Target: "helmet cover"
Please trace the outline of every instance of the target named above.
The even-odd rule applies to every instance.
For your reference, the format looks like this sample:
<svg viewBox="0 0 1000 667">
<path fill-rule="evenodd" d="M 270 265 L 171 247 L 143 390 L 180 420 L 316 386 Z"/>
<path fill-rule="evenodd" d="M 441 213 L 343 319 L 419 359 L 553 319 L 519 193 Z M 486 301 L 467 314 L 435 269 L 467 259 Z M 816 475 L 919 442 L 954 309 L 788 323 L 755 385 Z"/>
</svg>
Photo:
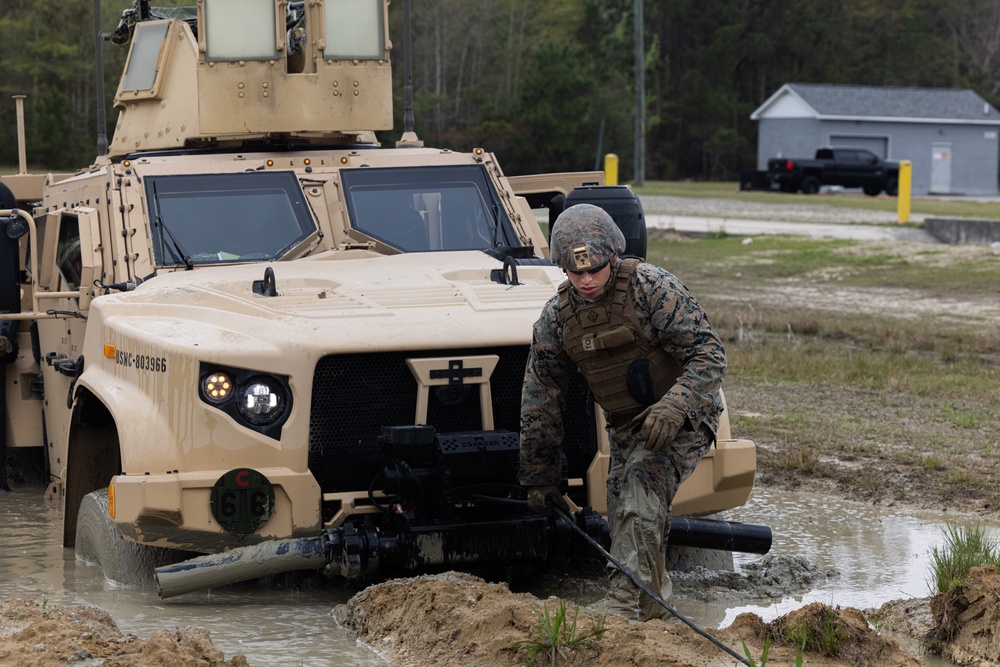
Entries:
<svg viewBox="0 0 1000 667">
<path fill-rule="evenodd" d="M 559 215 L 553 224 L 550 242 L 550 253 L 552 261 L 562 269 L 570 271 L 584 271 L 599 267 L 608 262 L 615 255 L 624 253 L 626 246 L 625 237 L 610 215 L 603 208 L 590 204 L 577 204 L 566 209 Z"/>
</svg>

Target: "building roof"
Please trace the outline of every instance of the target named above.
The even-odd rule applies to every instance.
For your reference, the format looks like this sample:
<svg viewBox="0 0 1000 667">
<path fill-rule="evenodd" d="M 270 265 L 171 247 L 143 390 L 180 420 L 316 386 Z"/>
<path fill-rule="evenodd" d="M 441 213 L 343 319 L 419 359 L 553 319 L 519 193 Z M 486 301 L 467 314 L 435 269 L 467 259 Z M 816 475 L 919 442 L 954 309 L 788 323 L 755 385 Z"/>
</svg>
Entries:
<svg viewBox="0 0 1000 667">
<path fill-rule="evenodd" d="M 921 122 L 1000 125 L 1000 112 L 971 89 L 946 89 L 789 83 L 784 85 L 750 115 L 752 120 L 767 118 L 812 118 L 820 120 L 874 120 L 890 122 Z"/>
</svg>

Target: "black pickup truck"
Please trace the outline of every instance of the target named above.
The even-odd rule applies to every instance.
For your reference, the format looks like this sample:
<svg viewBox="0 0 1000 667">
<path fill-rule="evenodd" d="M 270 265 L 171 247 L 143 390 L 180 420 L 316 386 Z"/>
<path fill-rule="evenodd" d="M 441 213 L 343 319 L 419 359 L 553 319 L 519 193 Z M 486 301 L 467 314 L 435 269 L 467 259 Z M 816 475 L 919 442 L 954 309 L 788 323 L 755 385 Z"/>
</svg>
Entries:
<svg viewBox="0 0 1000 667">
<path fill-rule="evenodd" d="M 858 148 L 832 148 L 824 147 L 817 150 L 813 159 L 797 158 L 772 158 L 768 160 L 768 176 L 772 185 L 786 192 L 801 192 L 805 194 L 816 194 L 823 185 L 837 185 L 850 188 L 861 188 L 868 196 L 875 196 L 884 191 L 891 196 L 897 196 L 899 162 L 883 160 L 869 150 Z"/>
</svg>

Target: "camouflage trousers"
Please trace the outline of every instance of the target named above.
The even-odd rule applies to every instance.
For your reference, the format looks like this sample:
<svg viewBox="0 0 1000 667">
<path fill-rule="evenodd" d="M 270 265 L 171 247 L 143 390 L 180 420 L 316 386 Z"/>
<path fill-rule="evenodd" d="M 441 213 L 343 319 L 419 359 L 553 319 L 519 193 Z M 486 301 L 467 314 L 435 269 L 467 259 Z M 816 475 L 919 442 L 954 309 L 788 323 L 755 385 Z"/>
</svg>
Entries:
<svg viewBox="0 0 1000 667">
<path fill-rule="evenodd" d="M 681 429 L 671 446 L 658 453 L 647 451 L 638 436 L 630 432 L 612 431 L 611 461 L 607 483 L 608 517 L 611 535 L 611 555 L 620 563 L 636 574 L 639 580 L 666 600 L 670 595 L 670 580 L 665 571 L 665 558 L 670 516 L 673 499 L 679 486 L 694 470 L 711 445 L 714 437 L 709 428 L 704 425 L 696 431 Z M 642 591 L 623 573 L 609 563 L 612 569 L 606 611 L 642 621 L 663 616 L 668 613 L 662 606 Z"/>
</svg>

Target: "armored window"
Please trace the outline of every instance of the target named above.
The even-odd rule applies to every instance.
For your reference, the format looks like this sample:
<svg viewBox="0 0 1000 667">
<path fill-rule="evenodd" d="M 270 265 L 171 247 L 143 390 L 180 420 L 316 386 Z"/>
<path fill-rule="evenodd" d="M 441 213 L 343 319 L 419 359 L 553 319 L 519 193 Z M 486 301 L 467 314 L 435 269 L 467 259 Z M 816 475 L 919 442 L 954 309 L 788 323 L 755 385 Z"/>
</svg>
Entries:
<svg viewBox="0 0 1000 667">
<path fill-rule="evenodd" d="M 373 168 L 341 170 L 341 176 L 352 227 L 366 235 L 404 251 L 484 250 L 500 246 L 521 245 L 510 221 L 481 165 L 456 165 L 437 167 Z"/>
<path fill-rule="evenodd" d="M 263 60 L 277 59 L 275 3 L 271 0 L 205 0 L 205 20 L 206 60 L 213 61 Z"/>
<path fill-rule="evenodd" d="M 165 21 L 161 22 L 145 23 L 137 25 L 132 45 L 121 86 L 123 92 L 147 91 L 153 88 L 157 74 L 157 65 L 162 47 L 168 30 L 169 24 Z"/>
<path fill-rule="evenodd" d="M 146 176 L 145 181 L 155 259 L 158 266 L 212 264 L 279 259 L 317 230 L 305 202 L 303 193 L 293 172 L 232 173 L 167 176 Z"/>
<path fill-rule="evenodd" d="M 323 55 L 327 59 L 379 59 L 384 57 L 383 4 L 382 0 L 326 0 L 326 44 Z"/>
<path fill-rule="evenodd" d="M 79 225 L 78 217 L 71 215 L 64 215 L 60 224 L 56 258 L 57 267 L 68 289 L 74 290 L 79 288 L 82 269 L 82 256 Z"/>
</svg>

